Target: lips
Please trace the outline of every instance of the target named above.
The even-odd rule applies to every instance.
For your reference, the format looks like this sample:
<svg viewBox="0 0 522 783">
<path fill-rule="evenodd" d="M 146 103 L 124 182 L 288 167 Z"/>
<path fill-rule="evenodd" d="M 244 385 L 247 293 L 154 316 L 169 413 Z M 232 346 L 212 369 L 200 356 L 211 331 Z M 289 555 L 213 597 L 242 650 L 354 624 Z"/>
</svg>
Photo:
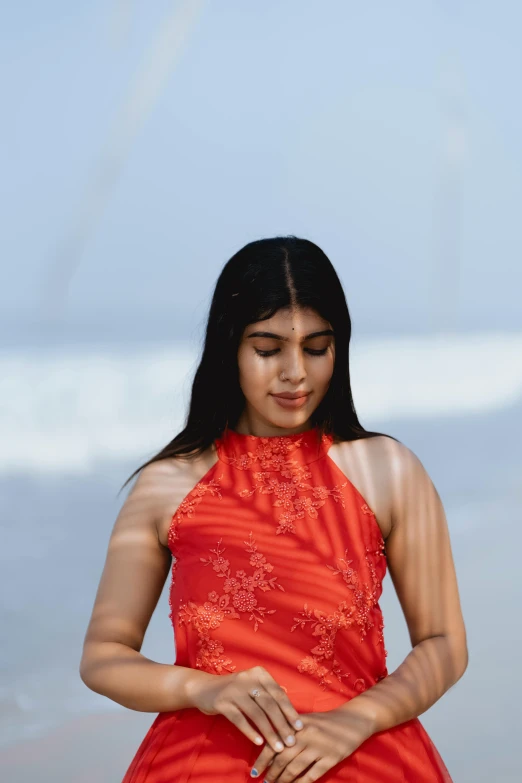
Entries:
<svg viewBox="0 0 522 783">
<path fill-rule="evenodd" d="M 286 392 L 278 394 L 273 394 L 274 402 L 282 408 L 289 410 L 301 408 L 306 404 L 311 392 Z"/>
<path fill-rule="evenodd" d="M 296 399 L 308 396 L 311 392 L 284 392 L 277 394 L 272 394 L 272 396 L 282 399 Z"/>
</svg>

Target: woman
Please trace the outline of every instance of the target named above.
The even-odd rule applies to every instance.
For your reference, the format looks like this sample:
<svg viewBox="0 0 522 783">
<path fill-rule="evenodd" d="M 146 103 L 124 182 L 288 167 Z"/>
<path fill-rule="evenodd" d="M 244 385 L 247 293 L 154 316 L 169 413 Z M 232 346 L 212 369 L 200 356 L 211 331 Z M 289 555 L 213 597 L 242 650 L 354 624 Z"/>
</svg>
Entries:
<svg viewBox="0 0 522 783">
<path fill-rule="evenodd" d="M 158 713 L 125 775 L 124 783 L 207 781 L 243 781 L 256 777 L 279 783 L 322 781 L 426 783 L 452 780 L 418 718 L 460 678 L 467 667 L 467 645 L 446 520 L 438 493 L 416 455 L 394 438 L 365 430 L 359 423 L 352 400 L 348 357 L 351 323 L 342 286 L 327 256 L 312 242 L 291 236 L 251 242 L 232 257 L 222 270 L 212 299 L 202 359 L 195 375 L 186 426 L 171 443 L 128 478 L 140 473 L 116 520 L 83 651 L 80 672 L 86 686 L 131 709 Z M 388 566 L 410 633 L 412 650 L 394 673 L 387 673 L 379 597 Z M 176 665 L 157 664 L 140 654 L 144 635 L 172 564 L 170 615 L 175 632 Z"/>
</svg>

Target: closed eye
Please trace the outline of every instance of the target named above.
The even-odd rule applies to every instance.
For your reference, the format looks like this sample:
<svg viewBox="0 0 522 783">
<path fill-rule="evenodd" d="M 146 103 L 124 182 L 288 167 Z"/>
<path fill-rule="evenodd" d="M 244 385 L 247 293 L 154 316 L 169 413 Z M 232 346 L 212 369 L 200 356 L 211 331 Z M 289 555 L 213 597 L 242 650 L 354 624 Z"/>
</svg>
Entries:
<svg viewBox="0 0 522 783">
<path fill-rule="evenodd" d="M 270 350 L 262 350 L 254 347 L 255 352 L 260 356 L 265 357 L 269 357 L 277 354 L 280 350 L 279 348 Z M 318 349 L 304 348 L 304 351 L 313 356 L 321 356 L 326 354 L 328 347 L 319 350 Z"/>
</svg>

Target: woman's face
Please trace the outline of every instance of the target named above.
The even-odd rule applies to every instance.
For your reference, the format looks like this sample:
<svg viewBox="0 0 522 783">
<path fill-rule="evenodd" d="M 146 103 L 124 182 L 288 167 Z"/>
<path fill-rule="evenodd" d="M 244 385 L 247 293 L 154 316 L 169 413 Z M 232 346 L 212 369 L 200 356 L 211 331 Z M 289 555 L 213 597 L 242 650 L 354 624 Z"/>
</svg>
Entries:
<svg viewBox="0 0 522 783">
<path fill-rule="evenodd" d="M 248 325 L 244 330 L 238 351 L 239 381 L 246 400 L 246 406 L 236 426 L 237 431 L 262 436 L 297 433 L 310 427 L 310 417 L 326 394 L 333 372 L 335 356 L 335 345 L 332 327 L 314 309 L 289 307 L 280 310 L 271 318 Z"/>
</svg>

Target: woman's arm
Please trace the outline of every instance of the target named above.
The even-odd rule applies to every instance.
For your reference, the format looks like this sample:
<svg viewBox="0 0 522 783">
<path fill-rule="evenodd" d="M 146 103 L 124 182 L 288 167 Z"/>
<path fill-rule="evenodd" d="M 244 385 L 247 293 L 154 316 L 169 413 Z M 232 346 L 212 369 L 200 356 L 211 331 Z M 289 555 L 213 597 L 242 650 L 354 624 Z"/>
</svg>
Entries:
<svg viewBox="0 0 522 783">
<path fill-rule="evenodd" d="M 413 648 L 401 665 L 386 678 L 342 706 L 339 710 L 361 718 L 369 728 L 369 734 L 388 729 L 422 714 L 430 707 L 463 675 L 468 663 L 467 643 L 446 517 L 439 495 L 419 459 L 404 445 L 387 438 L 386 467 L 382 474 L 387 476 L 387 490 L 390 500 L 392 527 L 385 543 L 389 571 L 405 616 Z"/>
<path fill-rule="evenodd" d="M 158 536 L 158 523 L 168 508 L 177 507 L 176 494 L 187 492 L 186 477 L 176 481 L 172 466 L 157 461 L 143 469 L 117 517 L 109 542 L 107 556 L 85 638 L 80 667 L 80 676 L 87 687 L 130 709 L 146 712 L 160 712 L 181 709 L 191 706 L 185 687 L 202 673 L 186 667 L 153 662 L 140 653 L 145 633 L 170 570 L 171 554 L 160 542 Z"/>
</svg>

